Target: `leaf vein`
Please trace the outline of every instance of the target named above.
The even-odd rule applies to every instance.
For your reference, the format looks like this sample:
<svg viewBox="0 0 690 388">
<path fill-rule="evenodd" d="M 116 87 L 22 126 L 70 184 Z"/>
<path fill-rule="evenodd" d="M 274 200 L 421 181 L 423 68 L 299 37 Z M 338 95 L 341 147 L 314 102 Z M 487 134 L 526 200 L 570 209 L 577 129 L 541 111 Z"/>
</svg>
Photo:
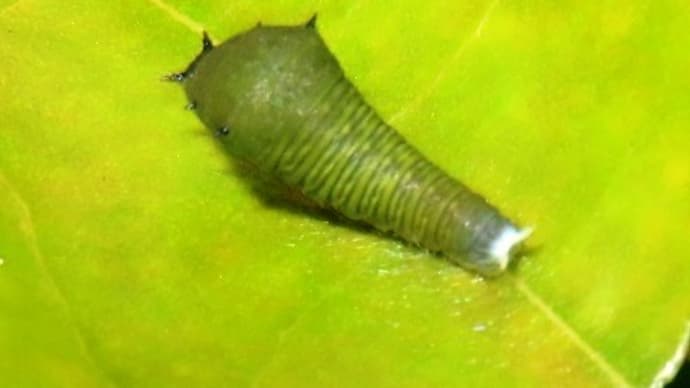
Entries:
<svg viewBox="0 0 690 388">
<path fill-rule="evenodd" d="M 417 95 L 416 98 L 402 109 L 390 117 L 389 122 L 392 124 L 401 118 L 413 111 L 429 98 L 433 92 L 448 76 L 449 72 L 453 69 L 464 53 L 471 42 L 477 39 L 481 36 L 481 32 L 484 27 L 496 8 L 500 0 L 494 0 L 487 8 L 478 22 L 473 34 L 470 34 L 458 47 L 448 62 L 446 66 L 443 66 L 436 76 L 425 90 Z"/>
<path fill-rule="evenodd" d="M 96 360 L 88 346 L 81 330 L 74 317 L 70 304 L 49 269 L 46 263 L 45 258 L 39 244 L 30 209 L 27 203 L 22 196 L 0 170 L 0 187 L 4 186 L 10 196 L 19 208 L 20 228 L 24 235 L 25 239 L 30 251 L 34 258 L 39 269 L 47 281 L 49 286 L 53 291 L 66 316 L 78 346 L 86 361 L 92 365 L 101 375 L 106 382 L 111 386 L 118 386 L 108 375 L 104 367 Z"/>
<path fill-rule="evenodd" d="M 181 12 L 172 6 L 161 0 L 147 0 L 154 6 L 162 11 L 170 17 L 175 21 L 181 24 L 190 30 L 200 35 L 204 31 L 206 30 L 204 26 L 187 15 Z"/>
<path fill-rule="evenodd" d="M 546 318 L 562 331 L 564 335 L 592 361 L 597 366 L 609 377 L 615 386 L 620 387 L 632 387 L 632 384 L 603 357 L 601 353 L 596 350 L 592 347 L 567 323 L 538 295 L 521 279 L 511 276 L 516 286 L 517 290 L 525 296 L 528 302 L 533 305 L 544 314 Z"/>
</svg>

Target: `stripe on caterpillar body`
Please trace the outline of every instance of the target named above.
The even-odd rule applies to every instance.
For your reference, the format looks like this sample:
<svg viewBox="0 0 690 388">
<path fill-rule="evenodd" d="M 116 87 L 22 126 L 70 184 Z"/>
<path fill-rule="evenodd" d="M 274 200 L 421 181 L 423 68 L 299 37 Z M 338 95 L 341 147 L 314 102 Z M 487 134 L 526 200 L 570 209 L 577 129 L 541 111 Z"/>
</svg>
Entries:
<svg viewBox="0 0 690 388">
<path fill-rule="evenodd" d="M 394 129 L 386 124 L 366 102 L 345 76 L 337 61 L 318 34 L 313 20 L 302 26 L 258 26 L 215 47 L 205 35 L 203 50 L 184 72 L 171 75 L 169 79 L 181 82 L 192 105 L 203 123 L 218 134 L 233 156 L 250 161 L 262 172 L 276 176 L 286 184 L 297 189 L 322 206 L 333 208 L 349 218 L 363 221 L 434 251 L 440 251 L 459 264 L 485 275 L 497 275 L 505 269 L 515 249 L 530 233 L 530 229 L 521 229 L 504 217 L 481 197 L 428 161 Z"/>
</svg>

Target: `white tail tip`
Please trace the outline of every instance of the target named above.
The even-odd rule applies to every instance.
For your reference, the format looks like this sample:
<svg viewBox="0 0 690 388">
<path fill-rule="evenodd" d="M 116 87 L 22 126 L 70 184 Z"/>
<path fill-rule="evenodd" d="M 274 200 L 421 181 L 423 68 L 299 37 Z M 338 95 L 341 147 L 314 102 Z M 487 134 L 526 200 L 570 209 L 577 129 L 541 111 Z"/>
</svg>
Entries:
<svg viewBox="0 0 690 388">
<path fill-rule="evenodd" d="M 518 229 L 511 225 L 504 228 L 492 243 L 489 249 L 489 255 L 498 263 L 501 270 L 504 270 L 508 265 L 515 247 L 518 246 L 532 234 L 533 228 L 529 227 Z"/>
</svg>

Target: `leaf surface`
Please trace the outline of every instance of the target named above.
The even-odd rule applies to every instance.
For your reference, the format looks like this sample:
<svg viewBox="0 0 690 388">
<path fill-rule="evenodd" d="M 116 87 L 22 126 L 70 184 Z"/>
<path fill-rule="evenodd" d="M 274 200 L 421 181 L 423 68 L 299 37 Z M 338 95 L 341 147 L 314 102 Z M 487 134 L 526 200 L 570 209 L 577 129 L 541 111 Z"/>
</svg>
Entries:
<svg viewBox="0 0 690 388">
<path fill-rule="evenodd" d="M 0 358 L 0 386 L 497 386 L 646 386 L 669 375 L 658 375 L 683 343 L 690 311 L 690 76 L 689 4 L 678 1 L 539 2 L 535 1 L 416 2 L 283 1 L 275 2 L 158 0 L 109 2 L 22 0 L 0 2 L 0 91 Z M 508 275 L 488 282 L 411 246 L 257 194 L 194 116 L 183 109 L 185 96 L 177 86 L 158 81 L 163 74 L 182 69 L 199 50 L 201 28 L 220 41 L 257 23 L 292 24 L 305 22 L 316 11 L 318 28 L 350 77 L 373 106 L 436 163 L 477 190 L 519 222 L 537 227 L 528 253 Z"/>
</svg>

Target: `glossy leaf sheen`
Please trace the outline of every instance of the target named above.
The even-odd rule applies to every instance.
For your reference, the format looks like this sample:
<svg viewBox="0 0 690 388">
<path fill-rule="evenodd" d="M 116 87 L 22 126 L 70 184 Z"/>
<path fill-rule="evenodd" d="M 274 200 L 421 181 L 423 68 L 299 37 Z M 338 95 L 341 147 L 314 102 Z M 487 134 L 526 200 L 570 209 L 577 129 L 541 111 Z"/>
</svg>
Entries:
<svg viewBox="0 0 690 388">
<path fill-rule="evenodd" d="M 689 6 L 684 2 L 558 2 L 400 2 L 396 4 L 342 1 L 261 3 L 241 1 L 62 2 L 47 0 L 0 1 L 0 91 L 0 386 L 467 386 L 512 383 L 523 386 L 648 385 L 677 348 L 690 312 L 690 246 L 690 97 Z M 158 80 L 166 72 L 180 70 L 199 49 L 200 27 L 219 40 L 257 23 L 292 24 L 303 22 L 317 10 L 319 31 L 370 104 L 434 161 L 487 197 L 518 222 L 536 227 L 530 252 L 510 275 L 487 282 L 423 251 L 314 213 L 256 193 L 184 104 L 182 89 Z"/>
</svg>

